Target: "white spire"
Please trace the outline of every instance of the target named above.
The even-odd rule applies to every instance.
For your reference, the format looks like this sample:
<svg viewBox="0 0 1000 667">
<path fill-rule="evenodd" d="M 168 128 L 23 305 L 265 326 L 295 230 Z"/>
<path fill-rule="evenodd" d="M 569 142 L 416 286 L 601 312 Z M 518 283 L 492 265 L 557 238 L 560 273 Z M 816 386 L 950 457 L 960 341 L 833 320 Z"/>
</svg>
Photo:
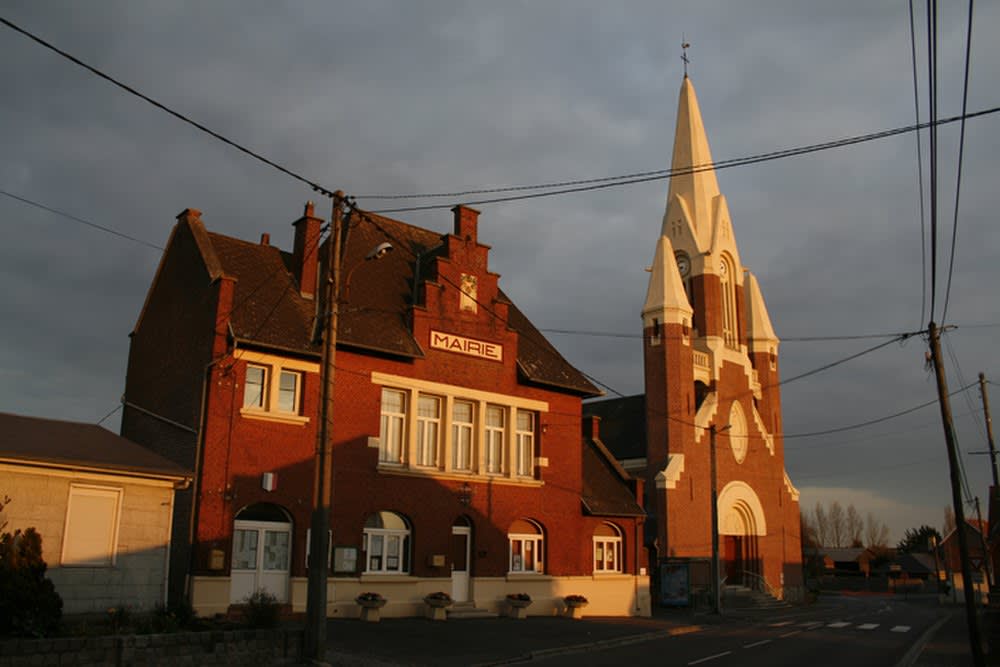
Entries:
<svg viewBox="0 0 1000 667">
<path fill-rule="evenodd" d="M 665 236 L 661 236 L 657 243 L 645 300 L 642 312 L 644 325 L 649 326 L 655 318 L 662 323 L 690 325 L 693 311 L 688 301 L 670 240 Z"/>
<path fill-rule="evenodd" d="M 744 286 L 747 290 L 747 332 L 750 339 L 750 350 L 754 352 L 776 352 L 776 346 L 779 341 L 772 326 L 760 288 L 756 278 L 750 271 L 746 269 Z"/>
<path fill-rule="evenodd" d="M 692 222 L 696 227 L 695 234 L 703 244 L 707 241 L 709 232 L 707 228 L 713 219 L 713 201 L 720 193 L 714 169 L 676 175 L 678 171 L 697 169 L 713 162 L 697 99 L 691 80 L 685 75 L 681 87 L 678 106 L 672 164 L 673 175 L 670 180 L 667 204 L 668 213 L 675 196 L 679 196 L 683 201 Z M 661 235 L 668 233 L 668 220 L 665 214 Z"/>
</svg>

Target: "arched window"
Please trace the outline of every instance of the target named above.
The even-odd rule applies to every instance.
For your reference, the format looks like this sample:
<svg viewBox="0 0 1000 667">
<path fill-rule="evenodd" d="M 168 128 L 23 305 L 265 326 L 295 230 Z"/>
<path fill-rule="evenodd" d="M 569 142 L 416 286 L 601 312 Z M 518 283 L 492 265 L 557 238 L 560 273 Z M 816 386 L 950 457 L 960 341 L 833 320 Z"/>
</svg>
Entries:
<svg viewBox="0 0 1000 667">
<path fill-rule="evenodd" d="M 621 532 L 617 526 L 609 523 L 601 523 L 594 532 L 593 540 L 594 550 L 594 573 L 622 573 L 622 541 Z"/>
<path fill-rule="evenodd" d="M 509 546 L 509 571 L 513 573 L 543 573 L 543 558 L 544 538 L 542 528 L 536 523 L 526 519 L 518 519 L 512 523 L 508 532 Z"/>
<path fill-rule="evenodd" d="M 749 447 L 749 436 L 747 422 L 744 412 L 739 402 L 734 400 L 731 406 L 729 418 L 730 429 L 728 434 L 733 454 L 738 463 L 742 463 L 746 457 Z"/>
<path fill-rule="evenodd" d="M 725 345 L 731 348 L 738 348 L 738 324 L 736 306 L 735 282 L 736 278 L 733 262 L 727 255 L 722 255 L 719 267 L 723 324 L 723 334 Z"/>
<path fill-rule="evenodd" d="M 409 573 L 410 528 L 408 522 L 401 516 L 393 512 L 381 511 L 370 515 L 365 522 L 363 540 L 363 549 L 365 553 L 365 573 Z"/>
</svg>

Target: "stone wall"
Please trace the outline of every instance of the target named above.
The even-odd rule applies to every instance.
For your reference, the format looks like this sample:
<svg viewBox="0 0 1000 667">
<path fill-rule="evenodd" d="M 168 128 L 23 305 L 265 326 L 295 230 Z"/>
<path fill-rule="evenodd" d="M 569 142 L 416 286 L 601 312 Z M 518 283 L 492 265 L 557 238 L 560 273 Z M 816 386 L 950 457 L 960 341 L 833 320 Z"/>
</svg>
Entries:
<svg viewBox="0 0 1000 667">
<path fill-rule="evenodd" d="M 23 639 L 0 642 L 0 667 L 18 667 L 32 665 L 76 665 L 130 667 L 166 665 L 212 666 L 217 665 L 259 667 L 266 665 L 295 664 L 301 652 L 302 631 L 295 629 L 272 630 L 213 631 L 170 634 L 27 640 Z"/>
</svg>

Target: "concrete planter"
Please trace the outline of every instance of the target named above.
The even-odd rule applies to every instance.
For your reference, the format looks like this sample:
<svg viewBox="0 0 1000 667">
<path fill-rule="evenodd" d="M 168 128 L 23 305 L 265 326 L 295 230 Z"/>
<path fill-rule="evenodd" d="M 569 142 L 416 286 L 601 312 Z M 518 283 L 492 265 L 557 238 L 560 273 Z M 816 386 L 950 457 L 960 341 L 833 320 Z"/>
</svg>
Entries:
<svg viewBox="0 0 1000 667">
<path fill-rule="evenodd" d="M 508 597 L 507 602 L 508 607 L 507 612 L 508 617 L 516 619 L 523 619 L 527 618 L 527 608 L 531 605 L 532 601 L 530 600 L 523 600 L 509 599 Z"/>
</svg>

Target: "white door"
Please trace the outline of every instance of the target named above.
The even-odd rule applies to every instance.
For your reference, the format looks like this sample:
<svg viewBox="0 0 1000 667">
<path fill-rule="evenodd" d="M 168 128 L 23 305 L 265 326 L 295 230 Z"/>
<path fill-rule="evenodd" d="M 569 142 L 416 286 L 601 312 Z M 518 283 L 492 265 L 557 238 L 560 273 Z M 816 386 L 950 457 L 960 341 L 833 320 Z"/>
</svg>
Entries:
<svg viewBox="0 0 1000 667">
<path fill-rule="evenodd" d="M 260 588 L 275 596 L 278 602 L 288 602 L 291 531 L 291 525 L 287 523 L 237 520 L 234 524 L 232 569 L 231 574 L 231 603 L 240 603 Z"/>
<path fill-rule="evenodd" d="M 457 602 L 463 602 L 469 600 L 469 570 L 471 547 L 471 528 L 467 526 L 453 526 L 451 543 L 452 577 L 452 598 Z"/>
</svg>

